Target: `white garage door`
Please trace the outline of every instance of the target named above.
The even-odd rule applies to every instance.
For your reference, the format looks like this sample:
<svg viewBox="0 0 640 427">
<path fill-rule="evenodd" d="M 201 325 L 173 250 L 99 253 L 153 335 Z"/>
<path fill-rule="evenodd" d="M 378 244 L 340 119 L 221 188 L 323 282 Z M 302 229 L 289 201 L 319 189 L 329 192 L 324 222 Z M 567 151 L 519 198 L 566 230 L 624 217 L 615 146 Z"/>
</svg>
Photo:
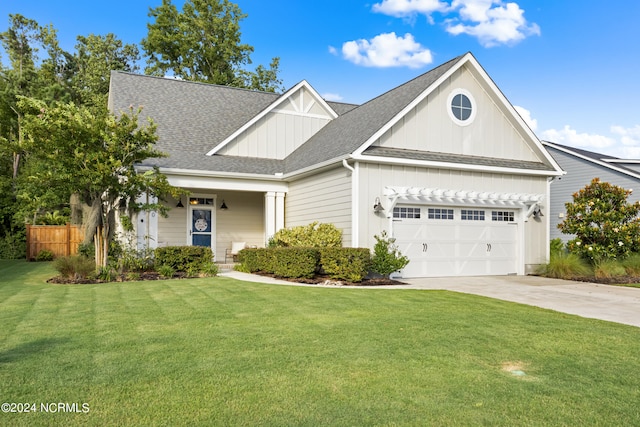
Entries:
<svg viewBox="0 0 640 427">
<path fill-rule="evenodd" d="M 416 206 L 396 206 L 394 210 L 394 219 L 393 232 L 397 244 L 402 253 L 410 259 L 408 266 L 400 272 L 403 278 L 419 277 L 495 275 L 515 274 L 517 270 L 517 226 L 515 219 L 516 211 L 499 209 Z"/>
</svg>

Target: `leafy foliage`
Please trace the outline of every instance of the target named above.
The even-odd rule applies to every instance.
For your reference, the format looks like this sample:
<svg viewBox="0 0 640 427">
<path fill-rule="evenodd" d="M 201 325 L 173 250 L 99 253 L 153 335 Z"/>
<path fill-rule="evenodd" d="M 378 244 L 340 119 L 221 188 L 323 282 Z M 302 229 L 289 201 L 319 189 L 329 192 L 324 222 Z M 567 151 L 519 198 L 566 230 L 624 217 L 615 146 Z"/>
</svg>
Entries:
<svg viewBox="0 0 640 427">
<path fill-rule="evenodd" d="M 196 246 L 168 246 L 155 249 L 155 262 L 158 270 L 162 266 L 168 266 L 172 268 L 177 272 L 198 272 L 205 271 L 210 268 L 210 264 L 213 258 L 213 253 L 210 247 Z"/>
<path fill-rule="evenodd" d="M 391 273 L 401 270 L 409 263 L 409 259 L 400 252 L 392 239 L 388 237 L 386 231 L 383 230 L 380 236 L 376 235 L 374 237 L 376 241 L 371 261 L 371 267 L 373 271 L 378 273 L 385 277 L 389 277 Z"/>
<path fill-rule="evenodd" d="M 279 247 L 313 247 L 317 248 L 342 247 L 342 232 L 335 225 L 328 223 L 320 223 L 316 221 L 304 226 L 299 226 L 278 230 L 270 240 L 270 246 Z"/>
<path fill-rule="evenodd" d="M 369 248 L 325 248 L 320 251 L 321 256 L 320 261 L 321 269 L 333 279 L 344 279 L 353 282 L 361 282 L 368 274 L 371 261 L 371 254 Z"/>
<path fill-rule="evenodd" d="M 139 196 L 145 193 L 162 199 L 170 194 L 177 194 L 177 190 L 170 186 L 164 175 L 153 169 L 140 173 L 136 169 L 136 165 L 147 158 L 164 156 L 153 147 L 157 138 L 154 124 L 150 123 L 146 126 L 139 126 L 138 121 L 139 110 L 117 116 L 107 114 L 103 115 L 70 103 L 54 103 L 50 106 L 34 98 L 22 98 L 18 105 L 24 113 L 24 131 L 33 167 L 27 181 L 34 185 L 23 187 L 18 197 L 25 201 L 49 196 L 52 191 L 70 194 L 80 194 L 87 205 L 92 206 L 95 218 L 95 228 L 86 230 L 85 235 L 94 236 L 94 241 L 103 243 L 96 245 L 96 264 L 106 266 L 108 257 L 108 245 L 111 238 L 110 227 L 116 211 L 123 203 L 133 210 L 156 210 L 161 214 L 166 214 L 167 206 L 157 202 L 139 202 Z M 42 187 L 41 182 L 48 182 Z"/>
<path fill-rule="evenodd" d="M 250 56 L 254 49 L 251 45 L 241 43 L 240 21 L 247 16 L 237 5 L 227 0 L 185 0 L 180 13 L 171 0 L 163 0 L 162 5 L 150 10 L 149 16 L 155 20 L 147 26 L 149 35 L 140 42 L 148 57 L 145 73 L 162 76 L 170 72 L 175 76 L 187 80 L 198 81 L 274 92 L 280 90 L 281 82 L 277 77 L 279 58 L 273 58 L 269 69 L 259 65 L 254 73 L 243 68 L 251 63 Z"/>
<path fill-rule="evenodd" d="M 594 178 L 590 184 L 573 195 L 573 202 L 566 203 L 567 217 L 558 227 L 563 233 L 577 235 L 567 245 L 570 252 L 578 254 L 594 263 L 604 260 L 622 258 L 640 249 L 640 202 L 630 203 L 626 200 L 632 191 Z"/>
<path fill-rule="evenodd" d="M 91 259 L 81 256 L 75 255 L 77 256 L 58 257 L 53 262 L 53 266 L 63 278 L 78 280 L 79 279 L 85 279 L 96 273 L 96 265 Z"/>
</svg>

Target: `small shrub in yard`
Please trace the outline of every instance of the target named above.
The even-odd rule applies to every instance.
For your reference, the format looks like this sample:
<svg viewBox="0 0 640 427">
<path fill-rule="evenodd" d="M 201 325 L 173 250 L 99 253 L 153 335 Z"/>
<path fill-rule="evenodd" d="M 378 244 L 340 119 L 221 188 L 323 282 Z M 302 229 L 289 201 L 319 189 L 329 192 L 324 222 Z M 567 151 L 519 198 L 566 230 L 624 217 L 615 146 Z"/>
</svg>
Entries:
<svg viewBox="0 0 640 427">
<path fill-rule="evenodd" d="M 634 277 L 640 277 L 640 254 L 634 253 L 622 261 L 622 265 L 625 269 L 627 275 Z"/>
<path fill-rule="evenodd" d="M 352 282 L 361 282 L 368 274 L 371 258 L 370 250 L 367 248 L 327 248 L 320 251 L 320 261 L 321 269 L 333 279 L 344 280 Z"/>
<path fill-rule="evenodd" d="M 374 252 L 371 259 L 371 269 L 375 272 L 387 278 L 389 277 L 391 273 L 401 270 L 409 264 L 409 259 L 401 253 L 390 238 L 388 238 L 386 231 L 383 231 L 380 236 L 375 235 L 376 243 L 374 246 Z"/>
<path fill-rule="evenodd" d="M 174 268 L 168 265 L 162 265 L 157 268 L 157 271 L 162 277 L 166 278 L 170 278 L 174 276 L 175 272 Z"/>
<path fill-rule="evenodd" d="M 61 257 L 54 259 L 53 266 L 61 277 L 69 279 L 85 279 L 95 274 L 96 265 L 94 259 L 89 259 L 82 256 L 69 256 L 65 257 Z"/>
<path fill-rule="evenodd" d="M 18 233 L 14 234 L 10 234 L 0 238 L 0 259 L 24 259 L 26 256 L 26 238 L 24 233 Z"/>
<path fill-rule="evenodd" d="M 46 261 L 51 261 L 54 259 L 54 255 L 52 251 L 46 249 L 42 249 L 36 256 L 35 260 L 39 262 Z"/>
<path fill-rule="evenodd" d="M 617 277 L 625 276 L 627 273 L 623 265 L 619 262 L 615 260 L 604 260 L 597 263 L 594 267 L 594 274 L 596 278 L 601 279 L 609 279 Z"/>
<path fill-rule="evenodd" d="M 316 272 L 320 256 L 319 251 L 314 248 L 274 248 L 268 250 L 274 253 L 274 274 L 281 277 L 292 278 L 310 278 L 314 276 Z"/>
<path fill-rule="evenodd" d="M 298 226 L 280 230 L 274 234 L 269 243 L 269 247 L 312 247 L 317 248 L 338 247 L 342 247 L 342 232 L 332 224 L 326 223 L 318 223 L 317 221 L 304 226 Z"/>
<path fill-rule="evenodd" d="M 238 255 L 238 259 L 240 264 L 235 266 L 236 270 L 251 273 L 256 272 L 260 270 L 258 260 L 258 253 L 261 249 L 250 248 L 239 251 Z"/>
<path fill-rule="evenodd" d="M 592 270 L 586 261 L 576 254 L 563 252 L 552 252 L 549 264 L 545 265 L 540 269 L 539 273 L 547 277 L 566 279 L 588 276 L 592 274 Z"/>
<path fill-rule="evenodd" d="M 162 266 L 167 265 L 171 267 L 177 272 L 184 272 L 193 271 L 200 272 L 213 261 L 213 253 L 211 248 L 202 246 L 168 246 L 155 249 L 155 259 L 156 265 Z"/>
</svg>

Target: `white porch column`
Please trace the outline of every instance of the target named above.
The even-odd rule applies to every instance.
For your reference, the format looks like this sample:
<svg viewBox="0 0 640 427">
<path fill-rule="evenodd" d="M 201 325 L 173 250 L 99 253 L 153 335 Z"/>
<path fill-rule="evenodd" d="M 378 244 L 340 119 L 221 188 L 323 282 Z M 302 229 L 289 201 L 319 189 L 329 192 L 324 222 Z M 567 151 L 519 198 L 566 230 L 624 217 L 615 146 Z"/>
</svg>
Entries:
<svg viewBox="0 0 640 427">
<path fill-rule="evenodd" d="M 265 243 L 279 230 L 285 227 L 285 218 L 284 214 L 285 206 L 284 200 L 286 193 L 284 192 L 265 192 Z"/>
<path fill-rule="evenodd" d="M 285 227 L 285 197 L 286 193 L 282 192 L 275 192 L 275 232 Z"/>
<path fill-rule="evenodd" d="M 265 245 L 269 240 L 275 233 L 276 231 L 276 192 L 269 191 L 265 193 L 265 211 L 264 215 L 265 219 Z"/>
</svg>

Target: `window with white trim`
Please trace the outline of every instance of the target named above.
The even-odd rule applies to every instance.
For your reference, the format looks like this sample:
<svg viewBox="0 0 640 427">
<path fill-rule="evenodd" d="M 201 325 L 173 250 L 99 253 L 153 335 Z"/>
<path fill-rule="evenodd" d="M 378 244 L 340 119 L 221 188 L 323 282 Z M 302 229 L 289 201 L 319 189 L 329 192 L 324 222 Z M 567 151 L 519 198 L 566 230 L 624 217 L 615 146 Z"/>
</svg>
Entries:
<svg viewBox="0 0 640 427">
<path fill-rule="evenodd" d="M 400 219 L 406 218 L 409 219 L 420 219 L 421 215 L 420 208 L 418 207 L 394 207 L 393 212 L 393 218 Z"/>
<path fill-rule="evenodd" d="M 484 221 L 485 219 L 485 211 L 483 210 L 472 210 L 462 209 L 461 212 L 461 220 L 465 221 Z"/>
<path fill-rule="evenodd" d="M 492 211 L 492 221 L 507 222 L 511 222 L 515 221 L 515 215 L 513 211 Z"/>
<path fill-rule="evenodd" d="M 468 91 L 461 88 L 452 90 L 447 99 L 447 110 L 450 117 L 455 123 L 461 126 L 466 126 L 472 123 L 475 119 L 477 107 L 473 95 Z"/>
<path fill-rule="evenodd" d="M 432 219 L 453 220 L 454 218 L 454 210 L 452 209 L 436 208 L 428 208 L 428 219 Z"/>
</svg>

